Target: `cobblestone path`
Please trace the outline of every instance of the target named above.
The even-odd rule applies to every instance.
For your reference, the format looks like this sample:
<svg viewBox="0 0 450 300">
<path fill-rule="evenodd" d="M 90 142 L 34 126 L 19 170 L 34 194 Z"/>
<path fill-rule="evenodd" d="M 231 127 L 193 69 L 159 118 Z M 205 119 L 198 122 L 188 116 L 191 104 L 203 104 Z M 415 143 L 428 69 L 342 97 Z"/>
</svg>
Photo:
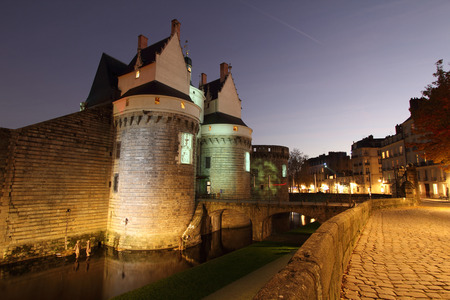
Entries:
<svg viewBox="0 0 450 300">
<path fill-rule="evenodd" d="M 450 299 L 450 203 L 423 201 L 421 206 L 407 209 L 396 209 L 376 211 L 369 220 L 352 254 L 348 269 L 344 275 L 341 295 L 341 299 Z"/>
</svg>

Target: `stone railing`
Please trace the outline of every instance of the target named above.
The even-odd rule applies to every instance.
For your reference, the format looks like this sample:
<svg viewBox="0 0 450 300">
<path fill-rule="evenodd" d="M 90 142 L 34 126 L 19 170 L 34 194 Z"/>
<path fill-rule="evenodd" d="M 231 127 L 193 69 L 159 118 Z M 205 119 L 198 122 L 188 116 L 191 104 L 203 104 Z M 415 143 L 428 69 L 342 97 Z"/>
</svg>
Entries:
<svg viewBox="0 0 450 300">
<path fill-rule="evenodd" d="M 371 200 L 367 201 L 334 217 L 322 224 L 297 252 L 286 267 L 271 279 L 258 293 L 254 299 L 339 299 L 342 280 L 342 276 L 345 271 L 356 243 L 373 210 L 417 205 L 416 198 L 390 198 Z"/>
</svg>

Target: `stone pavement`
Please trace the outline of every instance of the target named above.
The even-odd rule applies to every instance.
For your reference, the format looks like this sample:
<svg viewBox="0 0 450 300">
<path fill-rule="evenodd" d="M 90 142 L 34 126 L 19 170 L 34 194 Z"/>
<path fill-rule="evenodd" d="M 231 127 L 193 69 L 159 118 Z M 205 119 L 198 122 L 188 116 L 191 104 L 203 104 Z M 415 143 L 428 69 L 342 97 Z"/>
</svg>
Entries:
<svg viewBox="0 0 450 300">
<path fill-rule="evenodd" d="M 420 206 L 411 208 L 382 210 L 376 211 L 370 218 L 352 254 L 348 269 L 344 275 L 341 295 L 341 299 L 450 299 L 450 203 L 442 201 L 422 201 Z"/>
</svg>

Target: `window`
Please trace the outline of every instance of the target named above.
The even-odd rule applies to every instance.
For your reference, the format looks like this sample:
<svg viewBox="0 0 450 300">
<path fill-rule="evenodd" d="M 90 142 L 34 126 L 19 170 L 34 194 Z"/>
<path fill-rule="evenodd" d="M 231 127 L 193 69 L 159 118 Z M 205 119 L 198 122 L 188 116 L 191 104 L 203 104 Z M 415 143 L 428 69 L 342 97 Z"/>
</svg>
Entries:
<svg viewBox="0 0 450 300">
<path fill-rule="evenodd" d="M 209 127 L 209 131 L 211 131 L 212 127 L 210 125 Z"/>
<path fill-rule="evenodd" d="M 181 137 L 180 146 L 181 144 L 180 151 L 180 163 L 183 164 L 192 164 L 193 134 L 187 133 L 183 133 L 182 132 Z"/>
<path fill-rule="evenodd" d="M 389 150 L 387 150 L 386 153 L 386 158 L 389 158 Z"/>
<path fill-rule="evenodd" d="M 238 131 L 238 127 L 237 126 L 233 126 L 233 131 Z"/>
<path fill-rule="evenodd" d="M 119 175 L 117 172 L 116 174 L 114 174 L 113 186 L 113 190 L 116 194 L 118 191 Z"/>
<path fill-rule="evenodd" d="M 282 176 L 284 179 L 287 175 L 287 167 L 284 163 L 282 166 Z"/>
<path fill-rule="evenodd" d="M 399 154 L 403 154 L 403 146 L 400 146 L 399 149 Z"/>
<path fill-rule="evenodd" d="M 155 104 L 160 104 L 160 97 L 155 97 Z"/>
<path fill-rule="evenodd" d="M 117 142 L 116 143 L 116 159 L 119 159 L 120 158 L 121 146 L 121 142 L 119 141 Z"/>
<path fill-rule="evenodd" d="M 140 77 L 140 72 L 141 71 L 137 70 L 135 76 L 136 79 Z"/>
<path fill-rule="evenodd" d="M 385 159 L 385 152 L 383 150 L 382 155 L 382 159 Z"/>
<path fill-rule="evenodd" d="M 211 157 L 205 157 L 205 168 L 208 169 L 211 167 Z"/>
<path fill-rule="evenodd" d="M 181 102 L 181 108 L 184 109 L 185 109 L 185 103 L 183 102 Z"/>
<path fill-rule="evenodd" d="M 245 152 L 245 171 L 250 172 L 250 154 L 249 152 Z"/>
</svg>

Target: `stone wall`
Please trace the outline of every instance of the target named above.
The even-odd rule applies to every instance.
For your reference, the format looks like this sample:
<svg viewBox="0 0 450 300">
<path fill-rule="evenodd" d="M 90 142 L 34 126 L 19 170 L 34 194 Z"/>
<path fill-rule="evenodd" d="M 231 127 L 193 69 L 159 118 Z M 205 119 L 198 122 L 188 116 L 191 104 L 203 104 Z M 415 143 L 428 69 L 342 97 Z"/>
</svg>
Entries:
<svg viewBox="0 0 450 300">
<path fill-rule="evenodd" d="M 289 148 L 284 146 L 264 145 L 252 145 L 251 160 L 251 171 L 252 175 L 251 182 L 251 195 L 253 200 L 262 201 L 289 201 L 287 169 L 289 156 Z"/>
<path fill-rule="evenodd" d="M 148 250 L 174 248 L 179 247 L 181 237 L 192 219 L 195 208 L 195 198 L 194 185 L 195 177 L 196 137 L 199 127 L 198 119 L 185 115 L 166 112 L 150 111 L 143 115 L 132 113 L 121 114 L 115 117 L 116 135 L 116 144 L 114 166 L 114 176 L 117 186 L 111 195 L 108 226 L 107 244 L 117 249 Z M 183 132 L 192 135 L 192 150 L 190 163 L 181 163 L 181 141 Z"/>
<path fill-rule="evenodd" d="M 251 140 L 248 138 L 240 136 L 222 136 L 203 137 L 201 140 L 201 152 L 202 164 L 205 164 L 206 157 L 210 157 L 210 168 L 202 167 L 203 175 L 211 183 L 211 193 L 214 197 L 223 199 L 244 200 L 250 199 L 250 172 L 245 170 L 245 159 L 246 153 L 250 154 Z"/>
<path fill-rule="evenodd" d="M 270 280 L 259 292 L 254 299 L 339 299 L 342 277 L 349 261 L 353 250 L 358 239 L 373 210 L 396 207 L 416 205 L 417 198 L 392 198 L 385 199 L 370 200 L 338 215 L 323 223 L 320 227 L 305 243 L 297 252 L 286 267 Z"/>
<path fill-rule="evenodd" d="M 83 246 L 87 239 L 102 241 L 106 227 L 110 181 L 112 145 L 112 111 L 110 106 L 91 109 L 11 131 L 8 147 L 8 156 L 6 160 L 6 174 L 0 198 L 1 206 L 0 263 L 34 257 L 50 255 L 72 248 L 77 239 L 82 239 Z M 4 144 L 0 148 L 0 159 L 4 158 Z"/>
</svg>

